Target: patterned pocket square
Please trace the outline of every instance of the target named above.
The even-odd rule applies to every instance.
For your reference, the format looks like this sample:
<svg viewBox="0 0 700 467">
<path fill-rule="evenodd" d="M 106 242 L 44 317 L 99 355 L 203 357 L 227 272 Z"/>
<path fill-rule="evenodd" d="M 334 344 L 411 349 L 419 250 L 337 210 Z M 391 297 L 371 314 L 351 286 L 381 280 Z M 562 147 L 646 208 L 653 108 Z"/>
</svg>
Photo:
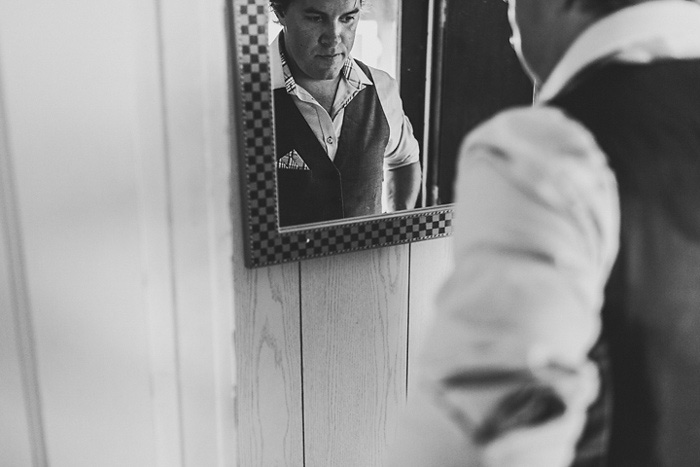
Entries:
<svg viewBox="0 0 700 467">
<path fill-rule="evenodd" d="M 277 161 L 277 169 L 298 170 L 311 170 L 301 157 L 296 150 L 292 150 L 284 156 Z"/>
</svg>

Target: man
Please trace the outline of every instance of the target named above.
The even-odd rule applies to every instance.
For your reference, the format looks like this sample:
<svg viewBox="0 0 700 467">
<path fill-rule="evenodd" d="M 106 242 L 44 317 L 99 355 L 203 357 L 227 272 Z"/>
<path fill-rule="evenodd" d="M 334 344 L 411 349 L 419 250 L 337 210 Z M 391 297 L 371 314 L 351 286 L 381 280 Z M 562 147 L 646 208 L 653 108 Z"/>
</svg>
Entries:
<svg viewBox="0 0 700 467">
<path fill-rule="evenodd" d="M 414 208 L 420 185 L 419 147 L 413 135 L 411 125 L 404 113 L 396 82 L 385 72 L 371 68 L 352 58 L 351 54 L 362 6 L 361 0 L 271 0 L 270 4 L 283 29 L 271 46 L 276 132 L 280 222 L 282 226 L 382 213 L 382 197 L 385 197 L 385 212 Z"/>
<path fill-rule="evenodd" d="M 513 31 L 512 44 L 538 89 L 536 106 L 504 111 L 469 134 L 461 148 L 454 231 L 454 269 L 438 296 L 434 321 L 410 384 L 408 409 L 389 466 L 591 466 L 630 467 L 696 466 L 700 457 L 700 129 L 700 5 L 684 0 L 510 0 L 508 14 Z"/>
</svg>

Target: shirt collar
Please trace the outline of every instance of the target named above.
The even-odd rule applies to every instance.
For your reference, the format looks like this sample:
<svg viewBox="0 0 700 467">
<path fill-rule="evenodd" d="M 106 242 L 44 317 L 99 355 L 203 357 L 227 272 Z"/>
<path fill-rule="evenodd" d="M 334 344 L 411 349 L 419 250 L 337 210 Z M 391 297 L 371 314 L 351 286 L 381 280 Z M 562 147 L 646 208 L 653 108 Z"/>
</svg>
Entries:
<svg viewBox="0 0 700 467">
<path fill-rule="evenodd" d="M 284 35 L 281 31 L 270 44 L 272 89 L 286 88 L 288 94 L 296 95 L 298 91 L 296 82 L 293 77 L 287 61 L 284 45 Z M 369 85 L 373 84 L 369 78 L 356 63 L 355 59 L 349 56 L 346 60 L 341 71 L 342 78 L 341 82 L 346 89 L 345 95 L 352 96 Z"/>
<path fill-rule="evenodd" d="M 538 96 L 537 101 L 546 101 L 554 97 L 582 69 L 595 62 L 605 59 L 637 63 L 647 63 L 656 59 L 671 58 L 700 58 L 700 7 L 697 3 L 685 0 L 659 0 L 647 2 L 624 8 L 603 18 L 592 25 L 577 38 L 561 59 L 543 85 Z"/>
</svg>

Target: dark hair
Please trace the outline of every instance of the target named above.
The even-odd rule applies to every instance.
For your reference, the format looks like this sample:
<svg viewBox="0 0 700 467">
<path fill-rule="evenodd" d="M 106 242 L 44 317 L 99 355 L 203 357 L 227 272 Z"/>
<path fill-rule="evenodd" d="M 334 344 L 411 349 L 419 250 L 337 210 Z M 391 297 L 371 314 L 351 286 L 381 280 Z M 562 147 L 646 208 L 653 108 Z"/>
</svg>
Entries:
<svg viewBox="0 0 700 467">
<path fill-rule="evenodd" d="M 294 0 L 269 0 L 269 4 L 270 8 L 275 14 L 279 15 L 284 13 L 290 4 Z"/>
<path fill-rule="evenodd" d="M 270 8 L 275 14 L 279 15 L 284 14 L 289 6 L 294 0 L 269 0 L 269 4 Z M 364 6 L 369 0 L 360 0 L 361 6 Z"/>
</svg>

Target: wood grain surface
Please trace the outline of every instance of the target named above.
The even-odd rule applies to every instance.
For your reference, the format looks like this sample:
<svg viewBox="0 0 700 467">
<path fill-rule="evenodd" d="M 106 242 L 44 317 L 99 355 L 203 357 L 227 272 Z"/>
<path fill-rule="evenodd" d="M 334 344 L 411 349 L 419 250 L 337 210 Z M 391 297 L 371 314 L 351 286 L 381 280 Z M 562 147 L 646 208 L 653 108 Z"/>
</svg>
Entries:
<svg viewBox="0 0 700 467">
<path fill-rule="evenodd" d="M 434 312 L 434 299 L 439 289 L 452 267 L 451 247 L 452 243 L 451 237 L 422 242 L 418 242 L 411 245 L 411 263 L 409 309 L 408 364 L 408 377 L 411 378 L 411 364 L 419 352 L 422 345 L 425 333 L 429 326 Z"/>
<path fill-rule="evenodd" d="M 408 294 L 408 245 L 403 245 L 303 262 L 301 281 L 305 445 L 306 467 L 337 466 L 380 466 L 388 439 L 394 434 L 397 412 L 404 402 L 407 332 L 406 314 Z"/>
<path fill-rule="evenodd" d="M 237 396 L 239 441 L 239 466 L 303 466 L 302 384 L 301 349 L 300 335 L 299 264 L 293 263 L 252 270 L 238 270 L 246 277 L 236 285 L 236 301 L 239 311 L 236 317 L 235 345 L 238 371 Z"/>
</svg>

